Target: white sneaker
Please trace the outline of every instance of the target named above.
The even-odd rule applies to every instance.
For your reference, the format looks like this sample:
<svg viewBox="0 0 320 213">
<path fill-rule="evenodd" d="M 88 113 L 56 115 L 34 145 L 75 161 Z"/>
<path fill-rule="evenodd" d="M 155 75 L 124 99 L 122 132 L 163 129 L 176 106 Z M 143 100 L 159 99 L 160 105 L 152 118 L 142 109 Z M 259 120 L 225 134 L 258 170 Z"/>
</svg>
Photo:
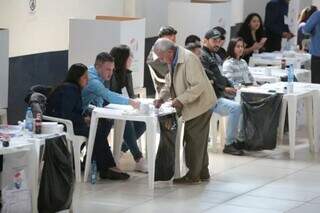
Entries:
<svg viewBox="0 0 320 213">
<path fill-rule="evenodd" d="M 147 163 L 144 158 L 140 158 L 140 159 L 137 163 L 136 161 L 135 171 L 144 173 L 148 173 L 148 168 Z"/>
</svg>

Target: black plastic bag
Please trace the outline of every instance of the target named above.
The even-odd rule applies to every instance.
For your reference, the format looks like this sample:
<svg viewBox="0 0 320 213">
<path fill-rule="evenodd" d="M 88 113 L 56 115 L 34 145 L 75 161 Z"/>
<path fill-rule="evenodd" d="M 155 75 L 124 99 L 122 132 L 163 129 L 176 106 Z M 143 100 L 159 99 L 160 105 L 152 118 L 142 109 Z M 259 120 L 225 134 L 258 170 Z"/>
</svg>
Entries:
<svg viewBox="0 0 320 213">
<path fill-rule="evenodd" d="M 276 148 L 277 136 L 277 132 L 278 126 L 282 103 L 283 94 L 277 94 L 271 95 L 267 94 L 247 93 L 241 93 L 243 117 L 244 125 L 243 124 L 245 139 L 245 150 L 261 150 L 266 149 L 270 150 Z"/>
<path fill-rule="evenodd" d="M 160 129 L 160 141 L 156 157 L 155 168 L 155 181 L 165 181 L 169 180 L 173 177 L 175 168 L 175 142 L 177 129 L 177 125 L 176 116 L 173 114 L 165 116 L 159 117 Z"/>
<path fill-rule="evenodd" d="M 52 213 L 63 210 L 69 209 L 71 205 L 74 187 L 74 178 L 73 163 L 71 155 L 67 148 L 67 141 L 65 136 L 61 136 L 53 138 L 46 140 L 44 155 L 44 166 L 42 172 L 39 194 L 38 199 L 38 209 L 39 213 Z"/>
</svg>

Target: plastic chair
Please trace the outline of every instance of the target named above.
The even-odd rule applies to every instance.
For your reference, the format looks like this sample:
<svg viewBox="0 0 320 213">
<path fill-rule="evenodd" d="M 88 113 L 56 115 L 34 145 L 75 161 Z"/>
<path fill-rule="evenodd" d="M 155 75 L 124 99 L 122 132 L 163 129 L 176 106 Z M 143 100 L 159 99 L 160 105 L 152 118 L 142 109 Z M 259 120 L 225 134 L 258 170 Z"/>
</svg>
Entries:
<svg viewBox="0 0 320 213">
<path fill-rule="evenodd" d="M 218 137 L 217 137 L 219 134 L 220 142 L 221 146 L 223 146 L 225 141 L 226 134 L 225 132 L 226 128 L 226 124 L 227 122 L 225 118 L 226 118 L 226 116 L 222 116 L 216 113 L 213 113 L 210 122 L 210 127 L 209 138 L 211 143 L 218 143 Z"/>
<path fill-rule="evenodd" d="M 43 120 L 52 121 L 60 123 L 65 125 L 66 127 L 67 136 L 68 140 L 72 141 L 72 143 L 73 153 L 75 166 L 76 182 L 81 182 L 81 165 L 80 158 L 81 146 L 82 144 L 87 142 L 87 138 L 83 136 L 75 135 L 74 132 L 73 125 L 72 121 L 55 117 L 47 116 L 43 115 Z"/>
<path fill-rule="evenodd" d="M 177 119 L 177 132 L 175 144 L 175 175 L 173 175 L 177 178 L 181 177 L 185 172 L 186 170 L 184 154 L 184 143 L 183 145 L 184 139 L 184 134 L 185 122 L 181 117 Z"/>
<path fill-rule="evenodd" d="M 161 78 L 159 78 L 156 74 L 154 69 L 149 65 L 148 64 L 149 69 L 153 84 L 154 88 L 156 93 L 155 98 L 158 98 L 159 96 L 157 89 L 157 85 L 156 82 L 163 83 L 163 84 L 165 83 L 165 79 Z"/>
</svg>

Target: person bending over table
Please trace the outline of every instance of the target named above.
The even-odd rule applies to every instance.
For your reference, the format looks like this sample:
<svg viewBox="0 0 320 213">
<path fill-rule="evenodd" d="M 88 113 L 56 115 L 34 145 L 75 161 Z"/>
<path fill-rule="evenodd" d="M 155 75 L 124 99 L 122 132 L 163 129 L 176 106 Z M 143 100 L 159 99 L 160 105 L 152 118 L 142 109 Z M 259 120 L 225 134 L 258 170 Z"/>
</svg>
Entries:
<svg viewBox="0 0 320 213">
<path fill-rule="evenodd" d="M 140 102 L 121 95 L 117 93 L 111 91 L 104 86 L 105 81 L 110 80 L 113 73 L 114 65 L 114 59 L 108 52 L 103 52 L 97 55 L 94 66 L 90 66 L 88 70 L 88 85 L 82 90 L 82 94 L 83 110 L 85 111 L 88 109 L 89 103 L 98 107 L 102 107 L 109 103 L 125 105 L 130 105 L 135 108 L 139 108 Z M 111 168 L 116 168 L 116 164 L 113 160 L 102 164 L 99 164 L 98 162 L 104 162 L 105 158 L 105 152 L 109 152 L 111 153 L 109 145 L 105 143 L 95 143 L 93 151 L 93 159 L 97 159 L 97 166 L 99 171 L 107 171 L 100 173 L 100 178 L 106 178 L 113 179 L 115 175 L 119 174 L 120 170 L 108 169 Z M 98 126 L 102 126 L 106 129 L 105 140 L 103 141 L 107 141 L 107 137 L 111 129 L 113 124 L 113 120 L 105 119 L 99 119 Z M 118 173 L 115 173 L 116 170 Z"/>
<path fill-rule="evenodd" d="M 208 166 L 208 156 L 207 149 L 210 120 L 212 112 L 211 109 L 212 105 L 215 104 L 216 98 L 213 94 L 215 94 L 197 56 L 185 49 L 177 46 L 171 41 L 164 38 L 159 38 L 154 45 L 154 51 L 157 55 L 160 61 L 167 63 L 169 68 L 169 72 L 166 76 L 166 81 L 165 86 L 160 90 L 159 99 L 155 101 L 155 105 L 158 109 L 167 99 L 172 98 L 172 106 L 176 108 L 177 112 L 185 121 L 185 131 L 184 135 L 186 164 L 189 170 L 187 174 L 183 177 L 172 180 L 174 184 L 191 184 L 198 183 L 202 181 L 208 181 L 210 177 Z"/>
<path fill-rule="evenodd" d="M 63 83 L 58 86 L 49 94 L 46 113 L 47 115 L 61 118 L 71 120 L 73 124 L 75 134 L 87 137 L 89 136 L 89 129 L 90 117 L 84 117 L 83 115 L 81 91 L 88 85 L 88 70 L 86 66 L 80 63 L 71 66 Z M 112 126 L 106 120 L 100 119 L 96 135 L 94 149 L 94 158 L 97 162 L 98 170 L 101 178 L 120 179 L 128 179 L 129 175 L 123 172 L 115 165 L 113 157 L 109 147 L 106 145 L 107 136 L 106 129 Z M 102 150 L 97 151 L 98 147 Z"/>
</svg>

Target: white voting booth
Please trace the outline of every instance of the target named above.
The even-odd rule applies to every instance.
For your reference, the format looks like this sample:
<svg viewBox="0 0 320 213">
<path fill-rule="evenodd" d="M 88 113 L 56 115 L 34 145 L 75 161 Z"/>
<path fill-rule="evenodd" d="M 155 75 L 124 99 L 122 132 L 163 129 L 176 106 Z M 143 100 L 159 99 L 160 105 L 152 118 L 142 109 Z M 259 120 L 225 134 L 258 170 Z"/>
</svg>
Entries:
<svg viewBox="0 0 320 213">
<path fill-rule="evenodd" d="M 129 46 L 132 52 L 134 57 L 131 69 L 133 72 L 133 84 L 135 88 L 139 88 L 143 87 L 144 65 L 145 32 L 145 18 L 120 17 L 102 16 L 97 16 L 96 20 L 82 19 L 70 19 L 69 32 L 69 66 L 75 63 L 83 63 L 89 66 L 93 65 L 97 54 L 104 51 L 110 52 L 111 48 L 120 44 L 125 44 Z"/>
<path fill-rule="evenodd" d="M 168 24 L 174 27 L 178 31 L 177 36 L 177 44 L 181 45 L 183 46 L 186 37 L 191 34 L 194 34 L 198 36 L 202 39 L 207 31 L 212 28 L 216 26 L 221 26 L 227 30 L 225 46 L 228 44 L 230 35 L 231 23 L 231 2 L 211 3 L 200 3 L 178 2 L 171 2 L 169 5 L 168 20 Z"/>
<path fill-rule="evenodd" d="M 9 31 L 6 29 L 1 29 L 0 27 L 0 124 L 3 123 L 7 123 L 7 118 L 8 98 L 8 92 L 9 72 Z"/>
</svg>

